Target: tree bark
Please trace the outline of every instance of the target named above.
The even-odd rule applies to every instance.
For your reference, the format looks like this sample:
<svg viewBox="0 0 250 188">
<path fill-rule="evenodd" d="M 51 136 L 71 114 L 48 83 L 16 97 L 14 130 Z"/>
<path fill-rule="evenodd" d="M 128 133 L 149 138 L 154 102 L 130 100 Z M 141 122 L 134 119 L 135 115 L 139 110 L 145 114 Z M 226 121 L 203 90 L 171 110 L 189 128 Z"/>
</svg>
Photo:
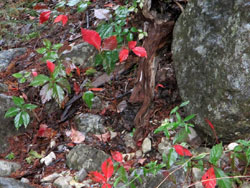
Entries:
<svg viewBox="0 0 250 188">
<path fill-rule="evenodd" d="M 146 19 L 149 20 L 148 31 L 148 36 L 143 43 L 143 47 L 146 49 L 148 57 L 140 60 L 137 75 L 137 80 L 132 93 L 130 97 L 129 102 L 133 103 L 142 102 L 142 105 L 136 116 L 134 121 L 136 130 L 133 138 L 137 141 L 143 139 L 145 135 L 144 136 L 147 124 L 149 119 L 148 114 L 148 109 L 154 96 L 155 80 L 155 76 L 157 68 L 155 61 L 155 57 L 158 50 L 162 48 L 166 43 L 168 38 L 172 37 L 172 33 L 174 24 L 174 21 L 161 20 L 156 18 L 150 13 L 150 9 L 149 5 L 151 2 L 151 0 L 145 0 L 143 10 L 143 14 Z"/>
</svg>

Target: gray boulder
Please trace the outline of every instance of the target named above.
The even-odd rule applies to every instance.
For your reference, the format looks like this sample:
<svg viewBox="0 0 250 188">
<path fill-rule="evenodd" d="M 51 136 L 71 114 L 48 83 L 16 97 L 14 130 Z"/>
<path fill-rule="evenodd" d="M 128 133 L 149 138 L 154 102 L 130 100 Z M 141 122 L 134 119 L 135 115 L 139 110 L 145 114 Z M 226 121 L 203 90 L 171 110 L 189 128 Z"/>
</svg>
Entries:
<svg viewBox="0 0 250 188">
<path fill-rule="evenodd" d="M 17 131 L 14 125 L 13 118 L 9 118 L 5 119 L 4 116 L 7 110 L 14 105 L 12 101 L 12 97 L 4 95 L 5 94 L 0 94 L 0 153 L 2 153 L 6 152 L 7 147 L 8 149 L 7 137 L 11 136 L 16 135 L 21 132 L 19 131 L 21 130 Z"/>
<path fill-rule="evenodd" d="M 85 43 L 81 43 L 73 47 L 72 47 L 71 51 L 67 51 L 63 52 L 62 58 L 69 58 L 75 65 L 79 65 L 83 68 L 88 67 L 92 65 L 91 62 L 92 62 L 94 57 L 97 53 L 98 51 L 92 46 L 87 43 L 83 42 Z"/>
<path fill-rule="evenodd" d="M 21 168 L 21 165 L 17 163 L 13 162 L 6 161 L 2 160 L 0 160 L 0 176 L 7 176 L 12 175 L 10 174 L 16 171 Z"/>
<path fill-rule="evenodd" d="M 30 184 L 23 183 L 20 181 L 16 180 L 12 178 L 6 178 L 0 177 L 0 188 L 33 188 L 33 186 L 28 185 Z"/>
<path fill-rule="evenodd" d="M 8 65 L 11 61 L 12 59 L 16 58 L 16 57 L 24 54 L 25 52 L 26 54 L 27 49 L 25 48 L 15 48 L 17 49 L 12 49 L 1 51 L 0 52 L 0 71 L 3 71 Z"/>
<path fill-rule="evenodd" d="M 174 40 L 172 46 L 174 66 L 179 89 L 183 101 L 189 100 L 190 104 L 186 108 L 187 114 L 197 114 L 195 119 L 196 127 L 211 138 L 213 134 L 211 129 L 204 119 L 208 118 L 214 125 L 217 135 L 221 141 L 228 142 L 241 138 L 250 138 L 250 114 L 249 110 L 250 102 L 250 27 L 250 16 L 249 11 L 250 7 L 249 0 L 222 1 L 220 0 L 208 1 L 190 0 L 184 12 L 177 21 L 174 31 Z"/>
<path fill-rule="evenodd" d="M 66 163 L 68 167 L 73 169 L 76 170 L 80 170 L 83 168 L 88 172 L 92 171 L 96 171 L 100 170 L 101 165 L 109 156 L 104 152 L 95 148 L 86 145 L 80 144 L 79 144 L 72 149 L 66 157 Z"/>
</svg>

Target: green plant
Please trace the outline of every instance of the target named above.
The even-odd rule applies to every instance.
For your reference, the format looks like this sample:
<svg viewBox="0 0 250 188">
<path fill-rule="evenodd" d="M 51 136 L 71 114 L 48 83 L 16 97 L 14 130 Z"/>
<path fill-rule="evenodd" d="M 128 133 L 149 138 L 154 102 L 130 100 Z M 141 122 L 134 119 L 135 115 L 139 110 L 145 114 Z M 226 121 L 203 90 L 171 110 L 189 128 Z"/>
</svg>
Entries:
<svg viewBox="0 0 250 188">
<path fill-rule="evenodd" d="M 19 83 L 25 83 L 26 82 L 28 77 L 30 77 L 31 73 L 32 72 L 18 72 L 20 73 L 15 73 L 11 75 L 16 78 L 17 78 Z"/>
<path fill-rule="evenodd" d="M 37 75 L 39 76 L 34 77 L 34 79 L 30 84 L 30 85 L 35 87 L 42 86 L 42 88 L 40 92 L 41 100 L 42 98 L 42 103 L 44 103 L 48 101 L 52 98 L 54 98 L 61 107 L 66 92 L 69 93 L 71 92 L 71 88 L 69 83 L 66 77 L 66 74 L 61 64 L 56 65 L 49 61 L 47 61 L 47 67 L 50 73 L 50 77 L 47 76 L 43 74 Z"/>
<path fill-rule="evenodd" d="M 27 111 L 29 110 L 33 110 L 33 109 L 37 108 L 37 106 L 32 104 L 25 104 L 24 99 L 20 97 L 13 96 L 12 98 L 14 103 L 16 106 L 17 107 L 12 107 L 8 109 L 8 110 L 5 114 L 5 118 L 11 117 L 15 116 L 14 121 L 14 122 L 16 129 L 19 129 L 23 124 L 25 127 L 26 128 L 30 121 L 30 116 Z"/>
<path fill-rule="evenodd" d="M 30 155 L 26 158 L 25 159 L 28 164 L 30 164 L 36 159 L 41 159 L 43 156 L 35 151 L 33 150 L 32 150 L 27 154 Z"/>
<path fill-rule="evenodd" d="M 65 0 L 60 1 L 58 4 L 57 2 L 56 8 L 65 8 L 66 5 L 70 7 L 77 6 L 77 12 L 80 13 L 86 10 L 87 8 L 91 3 L 89 0 L 81 1 L 83 0 L 69 0 L 68 2 Z"/>
<path fill-rule="evenodd" d="M 6 159 L 11 160 L 15 159 L 15 154 L 12 152 L 8 154 L 5 158 Z"/>
<path fill-rule="evenodd" d="M 52 45 L 52 44 L 49 40 L 45 39 L 44 38 L 43 43 L 44 47 L 36 49 L 37 53 L 42 54 L 43 54 L 43 61 L 48 61 L 46 60 L 53 62 L 57 60 L 58 58 L 59 60 L 58 50 L 64 45 L 60 43 Z"/>
<path fill-rule="evenodd" d="M 187 102 L 184 102 L 180 105 L 171 110 L 170 114 L 170 118 L 166 118 L 163 122 L 160 127 L 159 127 L 153 132 L 155 133 L 164 132 L 165 136 L 169 138 L 170 136 L 169 130 L 174 130 L 178 128 L 181 128 L 182 130 L 176 136 L 174 139 L 174 143 L 181 142 L 190 132 L 189 127 L 193 127 L 194 125 L 190 123 L 187 122 L 195 117 L 195 115 L 193 114 L 188 116 L 183 119 L 181 117 L 179 113 L 178 112 L 179 109 L 189 104 L 189 101 L 185 101 Z M 176 121 L 173 120 L 175 119 Z M 174 115 L 176 116 L 173 116 Z"/>
</svg>

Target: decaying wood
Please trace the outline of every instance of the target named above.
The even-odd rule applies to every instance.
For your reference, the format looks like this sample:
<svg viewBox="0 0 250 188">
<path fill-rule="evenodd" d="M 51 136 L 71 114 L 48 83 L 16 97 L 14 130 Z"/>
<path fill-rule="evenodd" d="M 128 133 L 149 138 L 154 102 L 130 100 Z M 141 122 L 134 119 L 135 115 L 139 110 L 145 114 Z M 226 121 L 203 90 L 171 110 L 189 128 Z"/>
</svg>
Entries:
<svg viewBox="0 0 250 188">
<path fill-rule="evenodd" d="M 144 131 L 143 127 L 149 123 L 143 120 L 149 119 L 145 116 L 147 116 L 147 111 L 152 99 L 154 95 L 155 81 L 156 68 L 154 59 L 158 50 L 164 46 L 171 34 L 173 30 L 174 22 L 172 21 L 159 20 L 153 17 L 149 10 L 149 4 L 148 4 L 150 0 L 145 1 L 143 12 L 144 17 L 149 21 L 149 25 L 148 36 L 143 43 L 143 47 L 146 49 L 148 58 L 142 59 L 139 65 L 137 76 L 137 82 L 134 88 L 130 98 L 129 102 L 134 103 L 141 102 L 143 103 L 135 118 L 134 123 L 135 123 L 136 131 L 134 135 L 134 140 L 141 140 L 144 136 Z"/>
</svg>

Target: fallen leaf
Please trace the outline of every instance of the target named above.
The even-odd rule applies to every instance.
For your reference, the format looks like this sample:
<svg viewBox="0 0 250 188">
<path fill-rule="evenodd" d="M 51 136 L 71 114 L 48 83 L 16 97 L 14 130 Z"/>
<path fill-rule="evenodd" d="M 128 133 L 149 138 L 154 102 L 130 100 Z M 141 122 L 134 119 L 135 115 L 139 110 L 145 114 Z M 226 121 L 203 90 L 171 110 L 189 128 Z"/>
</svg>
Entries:
<svg viewBox="0 0 250 188">
<path fill-rule="evenodd" d="M 123 158 L 122 154 L 120 152 L 116 151 L 111 151 L 112 158 L 116 161 L 118 162 L 122 162 Z"/>
<path fill-rule="evenodd" d="M 100 141 L 104 142 L 108 142 L 110 139 L 110 132 L 106 132 L 106 133 L 99 135 L 93 135 L 96 136 Z"/>
<path fill-rule="evenodd" d="M 100 92 L 104 90 L 103 88 L 89 88 L 89 91 L 99 91 Z"/>
<path fill-rule="evenodd" d="M 67 23 L 68 19 L 69 18 L 65 15 L 60 15 L 56 17 L 54 21 L 54 23 L 56 23 L 62 21 L 63 26 Z"/>
<path fill-rule="evenodd" d="M 98 19 L 103 19 L 108 20 L 110 17 L 110 13 L 109 15 L 110 11 L 106 9 L 95 9 L 94 12 L 94 16 Z"/>
<path fill-rule="evenodd" d="M 85 136 L 80 132 L 76 130 L 73 128 L 72 127 L 70 137 L 73 143 L 77 144 L 81 143 L 85 140 Z"/>
<path fill-rule="evenodd" d="M 107 38 L 106 38 L 103 40 L 102 47 L 103 50 L 114 50 L 117 46 L 117 41 L 116 36 L 112 36 Z"/>
<path fill-rule="evenodd" d="M 81 31 L 83 40 L 91 45 L 92 45 L 99 51 L 100 51 L 101 43 L 101 38 L 100 36 L 96 31 L 92 30 L 86 30 L 88 29 L 81 28 Z"/>
<path fill-rule="evenodd" d="M 39 18 L 40 22 L 38 23 L 42 24 L 48 20 L 50 16 L 51 11 L 46 11 L 41 13 Z"/>
</svg>

